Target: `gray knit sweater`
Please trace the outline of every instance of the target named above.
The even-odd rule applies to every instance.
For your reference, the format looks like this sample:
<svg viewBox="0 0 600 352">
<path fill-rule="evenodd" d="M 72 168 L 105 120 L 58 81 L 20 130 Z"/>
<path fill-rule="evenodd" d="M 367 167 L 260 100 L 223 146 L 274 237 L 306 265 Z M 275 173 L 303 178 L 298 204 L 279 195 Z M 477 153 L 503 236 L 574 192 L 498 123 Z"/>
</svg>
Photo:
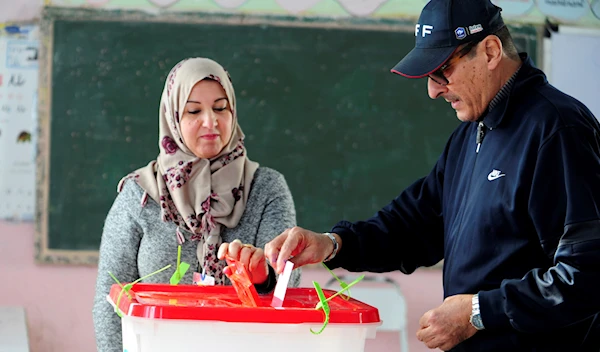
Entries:
<svg viewBox="0 0 600 352">
<path fill-rule="evenodd" d="M 120 282 L 130 282 L 170 264 L 175 265 L 177 254 L 176 226 L 171 222 L 162 222 L 160 206 L 150 198 L 145 206 L 140 206 L 144 190 L 132 180 L 127 180 L 106 217 L 102 236 L 93 314 L 98 352 L 122 352 L 121 321 L 106 299 L 113 281 L 107 271 L 111 271 Z M 237 239 L 260 248 L 286 229 L 296 225 L 296 215 L 291 194 L 283 175 L 274 170 L 264 167 L 259 167 L 253 179 L 246 208 L 238 225 L 234 228 L 223 228 L 221 235 L 224 242 L 230 242 Z M 191 264 L 190 269 L 180 284 L 192 284 L 192 273 L 199 265 L 196 253 L 197 241 L 190 241 L 190 233 L 184 232 L 186 239 L 182 246 L 181 260 Z M 166 270 L 143 281 L 151 283 L 168 283 L 173 270 Z M 294 270 L 289 286 L 298 286 L 300 279 L 300 270 Z"/>
</svg>

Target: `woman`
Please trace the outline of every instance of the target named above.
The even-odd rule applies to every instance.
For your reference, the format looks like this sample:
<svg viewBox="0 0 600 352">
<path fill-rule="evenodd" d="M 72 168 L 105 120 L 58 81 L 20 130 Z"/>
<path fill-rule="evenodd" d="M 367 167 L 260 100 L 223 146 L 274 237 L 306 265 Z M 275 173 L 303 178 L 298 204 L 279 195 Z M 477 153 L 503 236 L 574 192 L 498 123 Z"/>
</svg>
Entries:
<svg viewBox="0 0 600 352">
<path fill-rule="evenodd" d="M 178 244 L 182 247 L 181 260 L 191 264 L 191 271 L 201 272 L 214 278 L 216 284 L 231 284 L 223 273 L 226 263 L 219 259 L 227 255 L 244 263 L 258 292 L 265 293 L 272 290 L 276 282 L 275 273 L 265 260 L 263 249 L 264 245 L 287 228 L 295 226 L 295 212 L 291 194 L 283 176 L 275 170 L 260 166 L 248 158 L 243 142 L 244 136 L 237 119 L 235 94 L 229 74 L 217 63 L 207 58 L 191 58 L 178 63 L 167 77 L 159 110 L 159 154 L 157 159 L 121 180 L 118 187 L 119 193 L 106 218 L 100 249 L 99 269 L 93 313 L 98 351 L 122 351 L 121 329 L 120 320 L 106 299 L 113 281 L 107 271 L 111 272 L 122 282 L 131 282 L 176 261 Z M 168 283 L 173 270 L 167 270 L 150 277 L 145 282 Z M 192 273 L 187 273 L 181 283 L 192 284 Z M 298 285 L 300 277 L 296 272 L 291 281 L 294 286 Z"/>
</svg>

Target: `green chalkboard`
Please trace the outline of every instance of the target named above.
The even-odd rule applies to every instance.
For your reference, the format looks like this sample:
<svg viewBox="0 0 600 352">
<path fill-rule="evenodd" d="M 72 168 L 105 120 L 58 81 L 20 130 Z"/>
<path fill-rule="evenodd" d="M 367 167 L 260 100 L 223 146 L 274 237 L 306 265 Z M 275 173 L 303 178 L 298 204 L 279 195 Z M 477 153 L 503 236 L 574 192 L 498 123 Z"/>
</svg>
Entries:
<svg viewBox="0 0 600 352">
<path fill-rule="evenodd" d="M 407 80 L 390 73 L 390 68 L 414 45 L 412 23 L 397 21 L 309 19 L 202 14 L 152 15 L 138 13 L 46 8 L 42 20 L 42 64 L 40 95 L 40 123 L 38 213 L 38 262 L 95 264 L 104 219 L 116 195 L 116 184 L 122 176 L 154 159 L 158 153 L 157 112 L 164 79 L 173 65 L 184 57 L 201 56 L 213 58 L 230 71 L 236 90 L 240 123 L 247 137 L 247 147 L 251 159 L 284 173 L 293 194 L 300 225 L 323 232 L 340 219 L 357 220 L 371 215 L 417 178 L 428 173 L 458 121 L 450 107 L 444 101 L 432 101 L 426 95 L 426 80 Z M 518 44 L 535 54 L 537 30 L 519 29 Z"/>
</svg>

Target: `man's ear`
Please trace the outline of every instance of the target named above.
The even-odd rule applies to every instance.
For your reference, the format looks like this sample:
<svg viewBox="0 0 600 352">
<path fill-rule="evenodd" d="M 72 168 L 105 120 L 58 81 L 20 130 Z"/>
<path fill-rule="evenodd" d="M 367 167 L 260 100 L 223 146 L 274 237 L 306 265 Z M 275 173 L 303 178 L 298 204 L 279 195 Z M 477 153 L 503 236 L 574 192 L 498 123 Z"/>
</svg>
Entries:
<svg viewBox="0 0 600 352">
<path fill-rule="evenodd" d="M 500 63 L 503 55 L 503 49 L 501 40 L 497 36 L 493 35 L 489 35 L 483 40 L 487 63 L 488 68 L 490 71 L 496 69 Z"/>
</svg>

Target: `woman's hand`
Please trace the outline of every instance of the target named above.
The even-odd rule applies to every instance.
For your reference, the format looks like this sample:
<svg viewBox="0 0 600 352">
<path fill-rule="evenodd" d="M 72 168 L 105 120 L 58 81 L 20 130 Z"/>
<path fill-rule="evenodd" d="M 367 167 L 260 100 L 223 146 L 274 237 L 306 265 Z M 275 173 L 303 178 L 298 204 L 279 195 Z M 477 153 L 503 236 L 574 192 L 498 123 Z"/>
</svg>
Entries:
<svg viewBox="0 0 600 352">
<path fill-rule="evenodd" d="M 243 244 L 238 238 L 230 243 L 222 243 L 219 248 L 217 256 L 221 260 L 225 259 L 226 256 L 243 264 L 247 271 L 253 284 L 262 284 L 267 280 L 269 272 L 267 262 L 265 258 L 264 251 L 249 244 Z M 229 275 L 228 268 L 226 268 L 225 274 Z"/>
</svg>

